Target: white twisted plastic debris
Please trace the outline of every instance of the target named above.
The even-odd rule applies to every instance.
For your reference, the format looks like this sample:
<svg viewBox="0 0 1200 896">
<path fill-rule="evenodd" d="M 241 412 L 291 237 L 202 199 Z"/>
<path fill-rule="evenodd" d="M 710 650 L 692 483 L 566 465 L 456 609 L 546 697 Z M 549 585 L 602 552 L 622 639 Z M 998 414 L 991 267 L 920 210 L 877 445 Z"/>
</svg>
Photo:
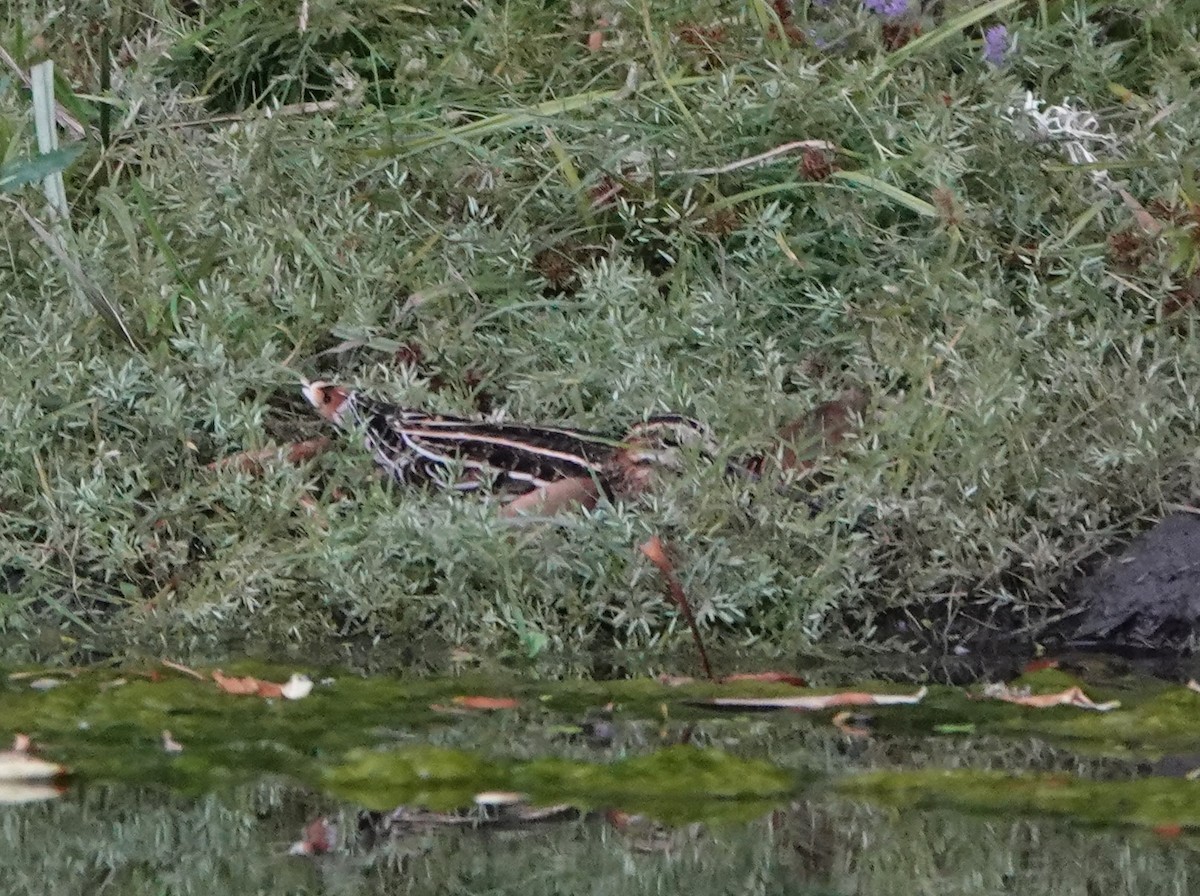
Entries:
<svg viewBox="0 0 1200 896">
<path fill-rule="evenodd" d="M 1043 101 L 1026 91 L 1023 105 L 1009 106 L 1004 117 L 1024 132 L 1024 136 L 1037 142 L 1053 143 L 1059 146 L 1072 164 L 1094 164 L 1098 159 L 1096 151 L 1115 154 L 1118 146 L 1117 136 L 1101 130 L 1100 120 L 1088 109 L 1078 109 L 1069 105 L 1069 97 L 1061 104 L 1042 108 Z M 1108 172 L 1102 168 L 1090 172 L 1094 182 L 1105 187 L 1112 187 Z M 1025 118 L 1023 122 L 1015 117 L 1022 112 Z"/>
</svg>

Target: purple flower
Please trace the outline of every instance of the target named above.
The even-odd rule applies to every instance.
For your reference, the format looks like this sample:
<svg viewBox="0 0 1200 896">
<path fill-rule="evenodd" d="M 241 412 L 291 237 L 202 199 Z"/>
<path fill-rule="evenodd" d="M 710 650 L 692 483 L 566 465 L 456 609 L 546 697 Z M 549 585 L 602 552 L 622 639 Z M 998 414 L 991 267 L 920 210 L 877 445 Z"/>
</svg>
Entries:
<svg viewBox="0 0 1200 896">
<path fill-rule="evenodd" d="M 985 30 L 983 38 L 983 59 L 995 68 L 1003 65 L 1010 50 L 1010 36 L 1007 27 L 1001 24 L 989 27 Z"/>
<path fill-rule="evenodd" d="M 908 0 L 864 0 L 863 4 L 866 9 L 886 19 L 895 19 L 904 15 L 908 10 Z"/>
</svg>

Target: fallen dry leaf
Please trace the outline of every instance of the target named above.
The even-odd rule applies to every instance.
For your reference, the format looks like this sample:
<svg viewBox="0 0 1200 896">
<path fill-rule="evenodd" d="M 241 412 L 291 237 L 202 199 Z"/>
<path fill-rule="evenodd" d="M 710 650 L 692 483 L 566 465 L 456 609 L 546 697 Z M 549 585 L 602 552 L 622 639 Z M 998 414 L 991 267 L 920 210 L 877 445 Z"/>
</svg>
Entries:
<svg viewBox="0 0 1200 896">
<path fill-rule="evenodd" d="M 64 784 L 36 782 L 6 781 L 0 779 L 0 805 L 17 805 L 43 801 L 56 798 L 66 793 L 67 788 Z"/>
<path fill-rule="evenodd" d="M 496 807 L 516 805 L 525 802 L 528 798 L 525 794 L 513 791 L 484 791 L 474 795 L 473 800 L 475 804 L 482 806 L 491 806 Z"/>
<path fill-rule="evenodd" d="M 862 739 L 870 737 L 870 729 L 864 722 L 867 717 L 848 711 L 840 711 L 832 717 L 831 723 L 836 729 L 851 737 Z"/>
<path fill-rule="evenodd" d="M 604 814 L 607 821 L 617 830 L 625 830 L 632 824 L 642 820 L 643 817 L 635 815 L 616 809 L 607 809 Z"/>
<path fill-rule="evenodd" d="M 27 671 L 10 673 L 7 677 L 9 681 L 17 682 L 40 678 L 45 672 L 33 670 L 35 671 Z M 80 671 L 79 669 L 58 669 L 56 673 L 71 678 L 76 677 Z"/>
<path fill-rule="evenodd" d="M 732 673 L 716 681 L 721 684 L 732 684 L 742 682 L 782 683 L 798 687 L 807 687 L 807 682 L 804 678 L 791 673 L 775 672 L 762 672 L 760 673 Z M 660 673 L 655 680 L 668 687 L 679 687 L 694 683 L 696 679 L 689 676 L 674 675 L 667 673 Z"/>
<path fill-rule="evenodd" d="M 688 676 L 679 676 L 662 673 L 655 680 L 668 687 L 681 687 L 695 682 L 695 678 Z"/>
<path fill-rule="evenodd" d="M 811 695 L 791 697 L 765 698 L 717 698 L 697 702 L 705 706 L 733 707 L 764 710 L 785 709 L 804 711 L 817 711 L 840 706 L 851 706 L 874 705 L 878 706 L 915 704 L 921 702 L 929 690 L 925 686 L 912 695 L 886 694 L 874 694 L 863 692 L 842 692 L 823 695 Z"/>
<path fill-rule="evenodd" d="M 306 676 L 294 673 L 286 683 L 282 684 L 258 679 L 250 676 L 238 678 L 224 675 L 220 670 L 213 670 L 212 677 L 222 691 L 234 695 L 254 695 L 266 698 L 277 698 L 281 697 L 292 700 L 303 699 L 313 690 L 313 682 Z"/>
<path fill-rule="evenodd" d="M 610 28 L 612 23 L 607 17 L 599 17 L 594 20 L 593 29 L 588 33 L 586 44 L 589 52 L 595 53 L 601 50 L 604 44 L 604 29 Z"/>
<path fill-rule="evenodd" d="M 507 503 L 501 510 L 501 516 L 512 517 L 529 514 L 552 515 L 564 510 L 572 510 L 577 508 L 588 509 L 595 507 L 599 497 L 598 483 L 590 477 L 577 477 L 556 481 L 543 488 L 532 491 L 518 497 Z"/>
<path fill-rule="evenodd" d="M 1057 669 L 1061 663 L 1056 659 L 1042 658 L 1029 661 L 1022 669 L 1022 674 L 1028 674 L 1049 669 Z"/>
<path fill-rule="evenodd" d="M 639 550 L 657 567 L 665 574 L 673 574 L 675 568 L 666 554 L 665 547 L 660 537 L 656 535 L 639 546 Z"/>
<path fill-rule="evenodd" d="M 281 686 L 281 694 L 285 699 L 294 700 L 302 699 L 308 696 L 313 689 L 314 684 L 309 677 L 301 674 L 293 674 L 286 683 Z"/>
<path fill-rule="evenodd" d="M 0 781 L 12 782 L 17 781 L 41 781 L 50 780 L 65 775 L 67 771 L 66 767 L 37 757 L 25 751 L 0 751 Z"/>
<path fill-rule="evenodd" d="M 169 754 L 181 754 L 184 750 L 183 745 L 176 741 L 169 730 L 164 729 L 161 734 L 161 738 L 163 750 Z"/>
<path fill-rule="evenodd" d="M 239 678 L 226 676 L 219 670 L 212 671 L 212 677 L 220 689 L 226 693 L 236 695 L 256 695 L 260 693 L 260 685 L 265 684 L 270 686 L 271 682 L 264 683 L 252 677 Z M 278 684 L 273 686 L 279 689 L 281 696 L 281 688 Z M 262 696 L 269 696 L 267 693 Z"/>
<path fill-rule="evenodd" d="M 782 683 L 799 687 L 806 687 L 807 683 L 805 679 L 795 674 L 771 671 L 754 673 L 733 673 L 722 678 L 720 683 L 751 682 Z"/>
<path fill-rule="evenodd" d="M 849 388 L 836 399 L 820 404 L 805 417 L 788 424 L 779 431 L 781 450 L 777 461 L 784 471 L 793 470 L 804 473 L 815 466 L 816 458 L 824 452 L 837 447 L 853 432 L 868 403 L 868 397 L 865 391 L 855 388 Z"/>
<path fill-rule="evenodd" d="M 322 855 L 331 852 L 336 844 L 338 831 L 337 826 L 329 821 L 326 817 L 322 816 L 309 823 L 303 830 L 302 839 L 292 844 L 289 849 L 289 855 Z"/>
<path fill-rule="evenodd" d="M 516 698 L 504 697 L 476 696 L 469 695 L 467 696 L 456 696 L 451 700 L 455 706 L 466 709 L 491 711 L 518 708 L 519 702 Z"/>
<path fill-rule="evenodd" d="M 1030 694 L 1027 688 L 1013 688 L 1003 683 L 987 685 L 983 694 L 985 698 L 998 700 L 1032 708 L 1047 708 L 1059 706 L 1069 706 L 1103 712 L 1111 711 L 1120 707 L 1120 701 L 1112 701 L 1098 704 L 1091 700 L 1078 685 L 1059 692 L 1047 694 Z"/>
<path fill-rule="evenodd" d="M 606 175 L 587 191 L 590 207 L 594 209 L 600 209 L 612 204 L 617 196 L 621 194 L 624 188 L 623 184 Z M 646 487 L 649 487 L 651 477 L 639 477 L 632 471 L 627 474 L 629 486 L 637 493 L 636 481 L 643 481 Z"/>
<path fill-rule="evenodd" d="M 1156 218 L 1124 188 L 1117 186 L 1116 191 L 1133 214 L 1134 219 L 1142 230 L 1151 236 L 1156 236 L 1161 233 L 1165 225 Z"/>
<path fill-rule="evenodd" d="M 610 809 L 605 812 L 605 817 L 609 824 L 627 838 L 626 842 L 633 851 L 645 853 L 668 853 L 676 843 L 672 830 L 644 815 L 627 813 L 621 810 Z"/>
</svg>

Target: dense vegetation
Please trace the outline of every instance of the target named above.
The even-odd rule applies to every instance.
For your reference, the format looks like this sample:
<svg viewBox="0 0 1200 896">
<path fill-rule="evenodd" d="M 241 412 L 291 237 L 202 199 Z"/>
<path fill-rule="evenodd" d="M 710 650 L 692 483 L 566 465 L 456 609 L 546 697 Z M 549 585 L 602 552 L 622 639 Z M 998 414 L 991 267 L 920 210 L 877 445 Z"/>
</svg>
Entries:
<svg viewBox="0 0 1200 896">
<path fill-rule="evenodd" d="M 1056 613 L 1075 566 L 1189 494 L 1197 453 L 1200 348 L 1193 336 L 1200 238 L 1195 146 L 1200 145 L 1196 60 L 1200 3 L 953 1 L 930 3 L 774 2 L 587 3 L 85 0 L 48 15 L 43 4 L 18 0 L 0 12 L 0 42 L 21 70 L 47 57 L 57 64 L 60 103 L 86 127 L 83 152 L 65 172 L 78 266 L 118 309 L 137 347 L 106 325 L 18 210 L 47 219 L 38 182 L 6 185 L 1 222 L 0 630 L 9 658 L 131 651 L 201 654 L 378 642 L 398 658 L 532 657 L 543 671 L 589 669 L 592 651 L 686 644 L 680 620 L 636 545 L 656 533 L 672 544 L 682 577 L 710 639 L 786 652 L 907 630 L 936 639 L 992 614 L 1016 628 Z M 539 522 L 502 520 L 489 502 L 387 488 L 351 439 L 311 462 L 208 468 L 224 458 L 322 433 L 296 386 L 317 375 L 438 409 L 614 430 L 652 411 L 681 410 L 709 421 L 731 455 L 769 444 L 778 428 L 851 387 L 871 396 L 858 435 L 805 476 L 806 502 L 775 482 L 733 482 L 701 464 L 651 498 Z M 12 172 L 36 153 L 29 91 L 7 70 L 0 73 L 0 157 Z M 1044 107 L 1066 104 L 1049 136 L 1024 110 L 1027 94 Z M 833 147 L 777 153 L 761 164 L 733 165 L 799 139 Z"/>
</svg>

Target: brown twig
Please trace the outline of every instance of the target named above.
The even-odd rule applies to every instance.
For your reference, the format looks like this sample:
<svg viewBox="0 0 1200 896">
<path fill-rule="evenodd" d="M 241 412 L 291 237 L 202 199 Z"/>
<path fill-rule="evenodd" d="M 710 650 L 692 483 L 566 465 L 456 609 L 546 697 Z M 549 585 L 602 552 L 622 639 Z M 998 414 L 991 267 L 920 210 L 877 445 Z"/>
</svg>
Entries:
<svg viewBox="0 0 1200 896">
<path fill-rule="evenodd" d="M 667 584 L 669 593 L 673 601 L 680 609 L 692 633 L 706 677 L 712 682 L 715 678 L 696 621 L 685 592 L 674 571 L 674 567 L 667 555 L 661 539 L 656 535 L 641 545 L 639 549 L 661 572 Z"/>
<path fill-rule="evenodd" d="M 198 680 L 204 681 L 208 680 L 203 675 L 188 667 L 165 658 L 162 658 L 159 663 L 166 668 L 173 670 L 192 677 Z"/>
</svg>

